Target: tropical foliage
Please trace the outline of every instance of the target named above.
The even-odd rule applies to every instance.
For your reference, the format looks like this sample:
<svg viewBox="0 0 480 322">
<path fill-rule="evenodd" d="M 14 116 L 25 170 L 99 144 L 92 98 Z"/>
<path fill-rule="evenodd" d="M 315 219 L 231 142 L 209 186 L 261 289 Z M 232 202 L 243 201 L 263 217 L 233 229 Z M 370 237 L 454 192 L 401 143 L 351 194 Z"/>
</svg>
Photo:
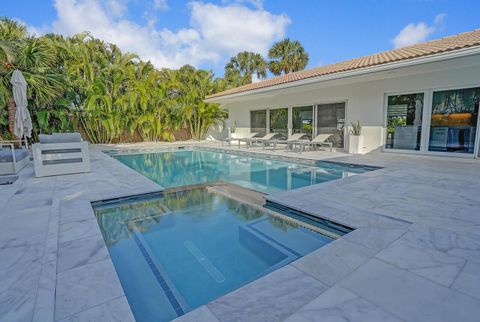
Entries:
<svg viewBox="0 0 480 322">
<path fill-rule="evenodd" d="M 238 53 L 225 65 L 225 78 L 215 78 L 211 71 L 202 70 L 186 65 L 177 70 L 156 68 L 149 62 L 142 61 L 136 54 L 122 52 L 116 45 L 103 42 L 86 32 L 71 37 L 49 34 L 38 37 L 29 35 L 24 25 L 4 17 L 0 22 L 0 138 L 9 138 L 7 102 L 13 104 L 10 80 L 14 69 L 21 70 L 28 84 L 29 107 L 34 125 L 34 139 L 41 133 L 79 131 L 93 143 L 107 143 L 123 141 L 141 141 L 173 140 L 182 133 L 188 133 L 193 139 L 205 139 L 210 126 L 222 123 L 227 114 L 218 105 L 204 102 L 206 96 L 226 89 L 251 83 L 253 77 L 264 79 L 267 75 L 267 67 L 275 75 L 303 69 L 308 61 L 308 56 L 299 42 L 286 39 L 274 45 L 268 53 L 271 60 L 268 64 L 260 54 L 246 51 Z"/>
<path fill-rule="evenodd" d="M 0 21 L 0 136 L 6 136 L 8 120 L 6 104 L 11 98 L 11 75 L 15 69 L 21 70 L 28 83 L 29 108 L 34 124 L 34 136 L 39 134 L 75 130 L 81 131 L 92 143 L 107 143 L 119 141 L 158 140 L 173 140 L 178 132 L 186 129 L 194 139 L 204 139 L 211 125 L 218 123 L 224 118 L 225 114 L 218 105 L 205 103 L 204 97 L 224 88 L 223 83 L 213 79 L 213 72 L 196 69 L 187 65 L 177 70 L 157 69 L 149 62 L 141 61 L 135 54 L 124 53 L 115 45 L 106 43 L 86 33 L 67 38 L 52 34 L 36 37 L 28 35 L 23 25 L 5 18 Z"/>
<path fill-rule="evenodd" d="M 308 55 L 303 47 L 299 41 L 293 41 L 287 38 L 274 44 L 267 54 L 270 59 L 268 66 L 269 70 L 275 75 L 287 74 L 296 71 L 303 70 L 307 64 L 309 59 Z"/>
<path fill-rule="evenodd" d="M 246 51 L 243 51 L 232 57 L 225 67 L 225 78 L 229 86 L 234 87 L 252 83 L 252 78 L 254 75 L 258 79 L 262 79 L 266 78 L 267 70 L 267 65 L 265 60 L 260 54 Z"/>
</svg>

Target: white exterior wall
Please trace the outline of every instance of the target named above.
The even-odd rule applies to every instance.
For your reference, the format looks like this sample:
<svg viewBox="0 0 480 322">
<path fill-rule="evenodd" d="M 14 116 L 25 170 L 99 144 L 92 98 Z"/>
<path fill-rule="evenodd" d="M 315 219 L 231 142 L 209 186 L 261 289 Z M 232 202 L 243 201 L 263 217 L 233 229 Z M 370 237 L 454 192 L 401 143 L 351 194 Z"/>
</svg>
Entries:
<svg viewBox="0 0 480 322">
<path fill-rule="evenodd" d="M 245 96 L 226 102 L 222 102 L 223 107 L 229 110 L 229 124 L 237 123 L 237 135 L 243 135 L 250 132 L 250 110 L 270 108 L 308 105 L 346 101 L 346 126 L 354 121 L 359 120 L 362 126 L 362 135 L 364 135 L 364 147 L 363 152 L 369 152 L 384 145 L 385 127 L 386 123 L 385 100 L 387 93 L 413 93 L 427 91 L 424 104 L 428 106 L 431 102 L 432 89 L 442 89 L 480 86 L 480 56 L 472 66 L 398 77 L 386 74 L 382 76 L 390 77 L 379 80 L 357 80 L 353 83 L 328 87 L 321 83 L 290 88 L 273 91 L 266 94 L 263 93 Z M 423 118 L 431 118 L 424 114 Z M 348 144 L 347 138 L 344 143 Z"/>
</svg>

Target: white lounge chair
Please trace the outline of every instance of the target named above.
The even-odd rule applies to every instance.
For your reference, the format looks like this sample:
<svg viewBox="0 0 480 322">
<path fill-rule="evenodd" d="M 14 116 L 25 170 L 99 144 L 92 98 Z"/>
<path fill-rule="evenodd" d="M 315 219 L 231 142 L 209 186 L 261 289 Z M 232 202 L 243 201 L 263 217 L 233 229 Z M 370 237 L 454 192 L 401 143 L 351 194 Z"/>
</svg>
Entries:
<svg viewBox="0 0 480 322">
<path fill-rule="evenodd" d="M 30 159 L 29 155 L 28 145 L 26 140 L 16 140 L 12 141 L 0 141 L 0 175 L 9 175 L 16 174 L 27 165 Z"/>
<path fill-rule="evenodd" d="M 245 137 L 241 138 L 229 137 L 221 140 L 222 148 L 226 142 L 229 146 L 231 146 L 232 142 L 235 141 L 243 139 L 255 138 L 254 137 L 259 134 L 257 133 L 250 133 Z"/>
<path fill-rule="evenodd" d="M 319 146 L 328 146 L 330 149 L 330 151 L 333 151 L 333 146 L 332 142 L 328 142 L 327 140 L 333 135 L 331 134 L 318 134 L 313 140 L 309 141 L 293 141 L 288 143 L 287 148 L 288 149 L 290 145 L 293 149 L 293 146 L 298 145 L 299 145 L 300 149 L 300 152 L 304 151 L 306 146 L 307 147 L 314 147 L 315 149 Z"/>
<path fill-rule="evenodd" d="M 238 142 L 238 147 L 240 147 L 241 142 L 245 142 L 247 148 L 256 143 L 262 143 L 269 140 L 272 140 L 274 137 L 280 135 L 277 133 L 269 133 L 261 137 L 255 138 L 251 138 L 239 139 Z"/>
<path fill-rule="evenodd" d="M 88 146 L 88 142 L 82 140 L 79 133 L 56 133 L 52 135 L 39 135 L 39 143 L 35 143 L 32 147 L 34 160 L 35 176 L 38 177 L 58 175 L 78 173 L 91 172 Z"/>
<path fill-rule="evenodd" d="M 286 148 L 288 151 L 289 144 L 293 142 L 300 142 L 301 139 L 307 136 L 307 134 L 305 133 L 294 133 L 289 139 L 285 140 L 277 140 L 273 139 L 262 142 L 263 144 L 263 149 L 264 149 L 269 146 L 273 146 L 273 150 L 275 150 L 278 144 L 286 144 Z"/>
</svg>

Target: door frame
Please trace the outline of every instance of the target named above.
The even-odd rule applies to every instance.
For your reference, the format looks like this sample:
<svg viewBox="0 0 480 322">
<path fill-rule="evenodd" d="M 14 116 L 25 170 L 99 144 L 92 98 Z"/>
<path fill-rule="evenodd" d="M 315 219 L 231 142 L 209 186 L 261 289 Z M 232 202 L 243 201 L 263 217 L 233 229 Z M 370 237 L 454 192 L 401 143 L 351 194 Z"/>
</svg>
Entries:
<svg viewBox="0 0 480 322">
<path fill-rule="evenodd" d="M 343 103 L 344 105 L 345 122 L 343 130 L 343 147 L 339 148 L 333 147 L 336 149 L 341 149 L 345 151 L 346 151 L 347 147 L 347 131 L 349 127 L 348 124 L 349 124 L 348 111 L 348 99 L 344 99 L 342 100 L 336 100 L 326 101 L 319 103 L 314 104 L 314 111 L 313 115 L 314 119 L 313 137 L 316 137 L 318 134 L 318 127 L 317 123 L 318 107 L 324 105 L 336 104 L 340 104 Z"/>
</svg>

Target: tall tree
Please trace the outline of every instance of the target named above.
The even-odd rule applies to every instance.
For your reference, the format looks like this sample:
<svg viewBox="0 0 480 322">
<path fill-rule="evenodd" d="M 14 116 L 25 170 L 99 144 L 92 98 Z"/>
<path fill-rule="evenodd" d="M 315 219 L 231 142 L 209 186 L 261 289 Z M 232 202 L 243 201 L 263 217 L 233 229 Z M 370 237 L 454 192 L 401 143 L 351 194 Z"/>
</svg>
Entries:
<svg viewBox="0 0 480 322">
<path fill-rule="evenodd" d="M 174 140 L 178 130 L 187 129 L 194 138 L 201 139 L 205 137 L 210 126 L 219 122 L 225 117 L 225 112 L 216 104 L 204 103 L 205 96 L 224 89 L 224 81 L 214 80 L 212 72 L 185 66 L 178 70 L 158 70 L 149 62 L 142 61 L 136 54 L 122 52 L 119 47 L 94 38 L 90 33 L 86 32 L 71 37 L 49 34 L 39 37 L 28 35 L 24 26 L 12 20 L 0 18 L 0 137 L 11 137 L 8 133 L 8 110 L 6 106 L 12 95 L 10 80 L 13 70 L 17 68 L 23 72 L 28 84 L 28 107 L 32 116 L 34 134 L 78 130 L 93 143 L 146 140 L 150 141 L 163 140 Z"/>
<path fill-rule="evenodd" d="M 270 59 L 268 66 L 269 70 L 275 75 L 287 74 L 296 71 L 303 70 L 307 64 L 309 59 L 308 55 L 299 41 L 293 41 L 287 38 L 274 44 L 267 54 Z"/>
<path fill-rule="evenodd" d="M 234 87 L 252 83 L 252 78 L 254 74 L 258 79 L 262 79 L 266 78 L 266 62 L 260 54 L 252 52 L 243 51 L 232 57 L 225 67 L 225 78 L 230 86 Z"/>
</svg>

